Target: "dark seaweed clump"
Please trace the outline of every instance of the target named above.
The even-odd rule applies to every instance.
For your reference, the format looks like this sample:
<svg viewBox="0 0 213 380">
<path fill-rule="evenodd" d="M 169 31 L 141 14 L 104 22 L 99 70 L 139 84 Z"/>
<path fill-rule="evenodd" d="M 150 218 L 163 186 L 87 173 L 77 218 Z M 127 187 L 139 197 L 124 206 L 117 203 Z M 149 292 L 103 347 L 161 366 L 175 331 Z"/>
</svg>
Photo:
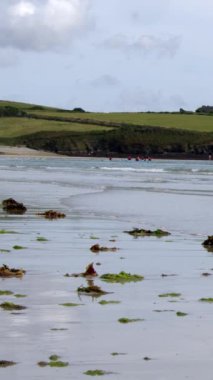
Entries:
<svg viewBox="0 0 213 380">
<path fill-rule="evenodd" d="M 44 213 L 38 213 L 38 215 L 43 216 L 47 219 L 54 220 L 52 219 L 64 218 L 67 216 L 63 213 L 57 211 L 51 210 L 47 210 L 49 211 L 45 211 Z"/>
<path fill-rule="evenodd" d="M 98 286 L 94 285 L 90 285 L 92 286 L 84 287 L 82 286 L 78 287 L 77 291 L 78 293 L 92 296 L 96 297 L 107 294 L 109 293 L 103 290 Z"/>
<path fill-rule="evenodd" d="M 115 252 L 119 249 L 118 248 L 114 247 L 109 248 L 107 247 L 103 247 L 98 244 L 94 244 L 96 245 L 91 246 L 90 250 L 95 253 L 104 252 Z"/>
<path fill-rule="evenodd" d="M 0 360 L 0 368 L 4 368 L 18 364 L 16 362 L 4 360 Z"/>
<path fill-rule="evenodd" d="M 2 265 L 4 266 L 0 267 L 0 277 L 22 277 L 26 272 L 25 270 L 21 269 L 10 268 L 6 265 Z"/>
<path fill-rule="evenodd" d="M 11 214 L 24 214 L 27 210 L 27 209 L 23 204 L 16 201 L 12 198 L 7 199 L 3 200 L 2 204 L 3 208 L 3 210 Z"/>
<path fill-rule="evenodd" d="M 0 303 L 0 307 L 5 310 L 10 311 L 19 310 L 23 310 L 27 308 L 24 306 L 15 304 L 11 302 L 5 302 L 1 304 Z"/>
<path fill-rule="evenodd" d="M 213 235 L 209 236 L 208 237 L 202 244 L 206 249 L 212 252 L 213 250 Z"/>
</svg>

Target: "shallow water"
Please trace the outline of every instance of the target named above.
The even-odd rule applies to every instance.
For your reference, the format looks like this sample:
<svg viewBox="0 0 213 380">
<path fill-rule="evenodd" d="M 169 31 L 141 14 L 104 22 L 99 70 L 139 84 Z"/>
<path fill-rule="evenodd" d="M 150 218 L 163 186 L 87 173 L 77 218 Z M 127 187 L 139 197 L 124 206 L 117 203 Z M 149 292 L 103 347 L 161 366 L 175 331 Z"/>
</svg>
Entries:
<svg viewBox="0 0 213 380">
<path fill-rule="evenodd" d="M 213 255 L 204 249 L 200 243 L 212 232 L 213 162 L 197 161 L 165 161 L 139 162 L 123 160 L 52 158 L 14 158 L 0 157 L 0 199 L 11 197 L 26 204 L 28 211 L 24 216 L 9 216 L 0 211 L 0 229 L 14 230 L 18 234 L 0 234 L 0 249 L 9 249 L 10 253 L 0 253 L 0 263 L 25 268 L 27 273 L 22 280 L 14 279 L 0 280 L 0 290 L 10 290 L 28 297 L 0 296 L 1 302 L 8 301 L 27 306 L 26 310 L 16 314 L 0 310 L 0 331 L 1 335 L 0 360 L 14 360 L 18 365 L 0 370 L 3 379 L 10 380 L 15 376 L 17 380 L 26 379 L 83 379 L 88 377 L 83 372 L 96 368 L 112 372 L 108 377 L 114 379 L 160 379 L 164 380 L 189 379 L 197 380 L 204 376 L 208 380 L 212 379 L 211 351 L 213 347 L 212 338 L 213 305 L 199 302 L 200 297 L 213 297 L 213 276 L 203 277 L 202 272 L 213 273 Z M 145 275 L 145 281 L 122 285 L 105 283 L 97 278 L 94 283 L 113 294 L 94 299 L 84 296 L 79 297 L 76 288 L 87 283 L 83 278 L 65 278 L 64 273 L 81 273 L 89 262 L 102 264 L 95 266 L 99 274 L 123 271 Z M 122 232 L 133 227 L 141 227 L 149 229 L 163 228 L 171 232 L 171 236 L 162 238 L 148 237 L 135 239 Z M 38 361 L 47 361 L 50 354 L 59 354 L 62 360 L 71 363 L 68 368 L 41 368 L 36 365 Z M 65 212 L 67 216 L 64 220 L 48 221 L 35 214 L 50 208 Z M 120 248 L 117 252 L 94 255 L 89 248 L 96 243 L 107 246 Z M 124 325 L 117 322 L 120 317 L 141 318 L 145 321 Z M 179 298 L 159 298 L 158 294 L 170 292 L 182 293 Z M 120 304 L 102 306 L 98 303 L 101 299 L 122 301 Z M 78 307 L 66 308 L 60 304 L 69 302 L 80 303 Z M 176 311 L 187 312 L 187 317 L 176 317 Z M 15 251 L 13 245 L 21 245 L 26 249 Z M 47 238 L 46 242 L 36 241 L 39 236 Z M 119 352 L 127 355 L 112 356 L 111 352 Z M 176 276 L 161 277 L 162 273 Z M 142 359 L 148 356 L 153 360 L 147 361 Z"/>
</svg>

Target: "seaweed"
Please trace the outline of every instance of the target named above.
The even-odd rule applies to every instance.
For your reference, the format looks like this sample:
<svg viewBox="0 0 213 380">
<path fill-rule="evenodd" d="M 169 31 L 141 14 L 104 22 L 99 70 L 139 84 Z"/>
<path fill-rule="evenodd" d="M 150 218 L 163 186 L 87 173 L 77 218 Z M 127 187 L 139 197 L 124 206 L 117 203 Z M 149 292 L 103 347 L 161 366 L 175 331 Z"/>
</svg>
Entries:
<svg viewBox="0 0 213 380">
<path fill-rule="evenodd" d="M 66 277 L 93 277 L 97 276 L 97 272 L 95 270 L 93 266 L 93 263 L 91 263 L 86 267 L 85 272 L 75 274 L 71 274 L 71 275 L 67 273 L 65 276 Z"/>
<path fill-rule="evenodd" d="M 52 361 L 47 364 L 51 367 L 58 367 L 60 368 L 69 366 L 69 363 L 68 362 L 58 361 Z"/>
<path fill-rule="evenodd" d="M 4 368 L 18 364 L 16 362 L 4 360 L 0 360 L 0 368 Z"/>
<path fill-rule="evenodd" d="M 107 282 L 115 283 L 119 283 L 123 284 L 129 282 L 136 282 L 144 280 L 144 277 L 140 275 L 127 273 L 123 271 L 119 272 L 121 273 L 116 274 L 108 273 L 101 276 L 100 275 L 100 279 Z"/>
<path fill-rule="evenodd" d="M 14 294 L 14 297 L 19 298 L 26 298 L 27 296 L 28 295 L 20 294 Z"/>
<path fill-rule="evenodd" d="M 51 220 L 61 218 L 65 218 L 66 216 L 65 214 L 57 211 L 51 210 L 47 210 L 49 211 L 46 211 L 42 213 L 39 213 L 36 215 L 43 216 L 47 219 Z"/>
<path fill-rule="evenodd" d="M 166 231 L 160 229 L 154 230 L 148 230 L 144 229 L 134 228 L 133 230 L 129 231 L 123 231 L 126 233 L 131 234 L 129 235 L 133 236 L 137 238 L 138 237 L 151 236 L 161 237 L 170 235 L 170 233 Z"/>
<path fill-rule="evenodd" d="M 39 242 L 46 242 L 49 240 L 43 237 L 37 237 L 36 241 L 37 240 Z"/>
<path fill-rule="evenodd" d="M 187 316 L 189 314 L 182 312 L 178 311 L 177 313 L 176 311 L 176 316 L 181 317 Z"/>
<path fill-rule="evenodd" d="M 176 310 L 170 309 L 166 309 L 162 310 L 158 309 L 156 309 L 152 311 L 157 312 L 159 313 L 162 312 L 173 312 Z"/>
<path fill-rule="evenodd" d="M 167 297 L 180 297 L 181 295 L 181 293 L 166 293 L 158 295 L 158 297 L 162 298 Z"/>
<path fill-rule="evenodd" d="M 27 248 L 22 246 L 16 245 L 15 246 L 14 244 L 13 249 L 18 250 L 26 249 Z"/>
<path fill-rule="evenodd" d="M 91 240 L 99 240 L 99 237 L 92 235 L 90 237 Z"/>
<path fill-rule="evenodd" d="M 51 355 L 49 358 L 49 360 L 54 361 L 58 361 L 60 358 L 61 357 L 55 354 Z"/>
<path fill-rule="evenodd" d="M 24 306 L 15 304 L 11 302 L 5 302 L 1 304 L 0 303 L 0 307 L 4 310 L 8 311 L 19 310 L 23 310 L 27 308 Z"/>
<path fill-rule="evenodd" d="M 113 352 L 112 351 L 111 356 L 115 356 L 126 355 L 126 353 Z"/>
<path fill-rule="evenodd" d="M 9 253 L 10 251 L 11 250 L 4 249 L 0 249 L 0 253 Z"/>
<path fill-rule="evenodd" d="M 109 248 L 107 247 L 102 247 L 98 244 L 94 244 L 96 245 L 91 246 L 90 250 L 95 253 L 104 252 L 115 252 L 119 249 L 118 248 L 114 247 Z"/>
<path fill-rule="evenodd" d="M 137 318 L 135 319 L 130 319 L 125 317 L 121 317 L 123 318 L 118 319 L 118 323 L 119 322 L 123 324 L 131 323 L 135 322 L 144 321 L 144 319 Z"/>
<path fill-rule="evenodd" d="M 50 362 L 49 360 L 49 362 L 41 361 L 37 363 L 40 367 L 45 367 L 47 366 L 52 367 L 56 367 L 60 368 L 69 366 L 69 363 L 68 362 L 64 362 L 60 360 L 59 361 L 60 357 L 60 356 L 54 354 L 49 357 Z"/>
<path fill-rule="evenodd" d="M 10 268 L 6 265 L 2 265 L 4 266 L 0 267 L 0 277 L 5 277 L 3 278 L 12 277 L 22 277 L 26 272 L 25 270 L 21 269 Z"/>
<path fill-rule="evenodd" d="M 24 214 L 27 210 L 27 209 L 23 204 L 16 201 L 12 198 L 7 198 L 9 199 L 3 200 L 2 204 L 3 208 L 3 210 L 11 214 Z"/>
<path fill-rule="evenodd" d="M 97 297 L 103 295 L 108 294 L 110 293 L 103 290 L 98 286 L 94 285 L 91 285 L 87 287 L 81 286 L 77 288 L 77 292 L 81 294 L 89 295 L 95 297 Z"/>
<path fill-rule="evenodd" d="M 64 303 L 59 305 L 62 305 L 60 306 L 69 307 L 75 307 L 83 305 L 84 304 L 70 303 Z"/>
<path fill-rule="evenodd" d="M 0 296 L 7 295 L 7 296 L 12 295 L 13 295 L 13 292 L 8 290 L 0 290 Z"/>
<path fill-rule="evenodd" d="M 54 331 L 66 331 L 69 329 L 65 328 L 52 328 L 49 330 Z"/>
<path fill-rule="evenodd" d="M 213 235 L 209 236 L 208 237 L 202 244 L 204 247 L 212 247 L 213 249 Z"/>
<path fill-rule="evenodd" d="M 200 301 L 202 302 L 213 303 L 213 298 L 201 298 Z"/>
<path fill-rule="evenodd" d="M 163 277 L 173 277 L 178 275 L 176 274 L 168 274 L 163 273 L 162 272 L 161 277 L 165 278 Z"/>
<path fill-rule="evenodd" d="M 98 303 L 101 305 L 115 304 L 119 304 L 122 302 L 118 301 L 113 301 L 115 300 L 109 301 L 103 300 Z"/>
<path fill-rule="evenodd" d="M 0 234 L 17 234 L 17 232 L 10 230 L 1 229 L 0 232 Z"/>
<path fill-rule="evenodd" d="M 109 374 L 112 374 L 112 372 L 108 372 L 103 370 L 95 369 L 97 370 L 89 370 L 83 373 L 86 375 L 93 376 L 101 376 Z"/>
</svg>

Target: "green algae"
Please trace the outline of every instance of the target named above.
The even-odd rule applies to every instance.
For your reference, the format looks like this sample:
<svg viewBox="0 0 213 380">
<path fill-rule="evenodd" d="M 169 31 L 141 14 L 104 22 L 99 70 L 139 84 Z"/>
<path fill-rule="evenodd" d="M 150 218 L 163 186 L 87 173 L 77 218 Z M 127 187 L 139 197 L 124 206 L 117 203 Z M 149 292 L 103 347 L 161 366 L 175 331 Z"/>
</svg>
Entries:
<svg viewBox="0 0 213 380">
<path fill-rule="evenodd" d="M 59 361 L 60 357 L 61 356 L 59 356 L 55 354 L 54 354 L 49 357 L 50 362 L 49 360 L 49 362 L 41 361 L 37 363 L 39 365 L 37 366 L 44 367 L 48 366 L 50 367 L 54 367 L 61 368 L 69 366 L 69 364 L 68 362 L 64 362 L 60 360 Z"/>
<path fill-rule="evenodd" d="M 56 367 L 60 368 L 69 366 L 69 363 L 68 362 L 58 361 L 52 361 L 48 363 L 49 367 Z"/>
<path fill-rule="evenodd" d="M 89 370 L 83 373 L 86 375 L 91 376 L 103 376 L 111 373 L 103 370 L 95 369 L 97 370 Z"/>
<path fill-rule="evenodd" d="M 166 293 L 158 295 L 158 297 L 162 298 L 167 297 L 180 297 L 181 295 L 181 293 Z"/>
<path fill-rule="evenodd" d="M 62 303 L 64 304 L 60 304 L 60 306 L 69 307 L 75 307 L 83 305 L 84 304 L 70 303 Z"/>
<path fill-rule="evenodd" d="M 166 231 L 164 231 L 160 229 L 154 230 L 149 230 L 136 228 L 130 231 L 123 231 L 126 233 L 130 234 L 132 236 L 137 237 L 135 238 L 139 237 L 152 236 L 161 237 L 170 235 L 170 233 Z"/>
<path fill-rule="evenodd" d="M 11 302 L 5 302 L 1 304 L 0 303 L 0 307 L 5 310 L 9 311 L 18 310 L 23 310 L 27 308 L 24 306 L 18 305 Z"/>
<path fill-rule="evenodd" d="M 181 317 L 187 316 L 189 314 L 182 312 L 178 311 L 177 313 L 176 311 L 176 316 Z"/>
<path fill-rule="evenodd" d="M 17 232 L 9 230 L 1 229 L 0 232 L 0 234 L 17 234 Z"/>
<path fill-rule="evenodd" d="M 138 319 L 131 319 L 124 317 L 119 319 L 118 318 L 118 322 L 125 324 L 130 323 L 142 321 L 144 321 L 144 319 L 136 318 Z"/>
<path fill-rule="evenodd" d="M 99 240 L 99 237 L 92 235 L 90 237 L 91 240 Z"/>
<path fill-rule="evenodd" d="M 8 295 L 13 295 L 13 292 L 8 290 L 0 290 L 0 296 L 4 296 L 5 295 L 10 296 Z"/>
<path fill-rule="evenodd" d="M 54 354 L 50 356 L 49 359 L 51 361 L 58 361 L 60 358 L 61 357 L 55 354 Z"/>
<path fill-rule="evenodd" d="M 39 242 L 46 242 L 49 240 L 43 237 L 37 237 L 36 241 L 37 240 Z"/>
<path fill-rule="evenodd" d="M 101 305 L 115 304 L 119 304 L 122 302 L 118 301 L 113 301 L 115 300 L 109 301 L 103 300 L 98 303 Z"/>
<path fill-rule="evenodd" d="M 18 250 L 26 249 L 27 248 L 22 246 L 16 245 L 15 246 L 14 244 L 13 249 Z"/>
<path fill-rule="evenodd" d="M 201 298 L 200 301 L 202 302 L 213 303 L 213 298 Z"/>
<path fill-rule="evenodd" d="M 145 278 L 144 277 L 140 275 L 127 273 L 123 271 L 118 274 L 114 274 L 110 273 L 104 274 L 99 278 L 103 280 L 104 281 L 114 283 L 119 283 L 123 284 L 127 282 L 136 282 L 141 281 Z"/>
</svg>

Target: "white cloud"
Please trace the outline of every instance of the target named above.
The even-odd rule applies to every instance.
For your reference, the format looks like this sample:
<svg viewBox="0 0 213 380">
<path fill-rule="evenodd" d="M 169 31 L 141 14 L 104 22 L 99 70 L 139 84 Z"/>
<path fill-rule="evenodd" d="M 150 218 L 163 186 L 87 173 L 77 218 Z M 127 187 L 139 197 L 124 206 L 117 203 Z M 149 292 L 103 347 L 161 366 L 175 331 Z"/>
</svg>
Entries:
<svg viewBox="0 0 213 380">
<path fill-rule="evenodd" d="M 120 50 L 126 53 L 129 53 L 134 51 L 138 52 L 142 52 L 146 54 L 155 53 L 159 56 L 166 56 L 173 57 L 176 53 L 179 48 L 181 41 L 181 37 L 177 36 L 157 37 L 153 35 L 143 34 L 136 38 L 131 38 L 123 34 L 118 34 L 109 38 L 102 42 L 102 46 L 109 49 Z"/>
<path fill-rule="evenodd" d="M 45 51 L 55 49 L 70 43 L 76 32 L 85 26 L 87 18 L 87 13 L 91 0 L 10 0 L 8 1 L 4 0 L 0 6 L 0 47 L 8 47 L 23 50 Z"/>
</svg>

